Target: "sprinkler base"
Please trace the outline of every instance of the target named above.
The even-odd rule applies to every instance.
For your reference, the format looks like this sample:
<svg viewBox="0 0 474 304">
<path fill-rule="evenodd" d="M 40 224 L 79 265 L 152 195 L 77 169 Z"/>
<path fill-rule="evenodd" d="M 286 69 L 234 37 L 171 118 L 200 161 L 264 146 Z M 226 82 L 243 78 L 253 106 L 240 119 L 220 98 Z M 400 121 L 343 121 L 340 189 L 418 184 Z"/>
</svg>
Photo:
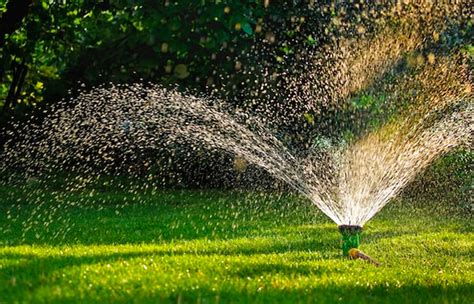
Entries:
<svg viewBox="0 0 474 304">
<path fill-rule="evenodd" d="M 360 235 L 362 231 L 362 227 L 357 225 L 339 225 L 338 229 L 342 236 L 342 247 L 343 255 L 347 257 L 350 257 L 349 251 L 354 248 L 358 248 L 360 244 Z"/>
</svg>

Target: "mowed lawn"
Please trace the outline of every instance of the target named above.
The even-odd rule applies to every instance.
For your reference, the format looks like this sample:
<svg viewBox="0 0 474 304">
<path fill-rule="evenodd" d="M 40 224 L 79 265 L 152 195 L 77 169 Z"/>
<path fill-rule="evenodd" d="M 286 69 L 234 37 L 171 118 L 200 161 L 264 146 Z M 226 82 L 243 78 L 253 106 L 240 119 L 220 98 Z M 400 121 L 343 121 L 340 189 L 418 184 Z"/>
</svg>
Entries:
<svg viewBox="0 0 474 304">
<path fill-rule="evenodd" d="M 383 264 L 378 268 L 359 260 L 348 260 L 341 257 L 340 238 L 336 225 L 304 200 L 296 197 L 220 191 L 159 191 L 131 195 L 115 191 L 74 193 L 39 191 L 34 194 L 2 186 L 0 190 L 0 303 L 20 302 L 47 303 L 55 302 L 196 303 L 474 303 L 474 235 L 471 217 L 466 215 L 413 207 L 402 201 L 394 201 L 364 227 L 362 250 Z"/>
</svg>

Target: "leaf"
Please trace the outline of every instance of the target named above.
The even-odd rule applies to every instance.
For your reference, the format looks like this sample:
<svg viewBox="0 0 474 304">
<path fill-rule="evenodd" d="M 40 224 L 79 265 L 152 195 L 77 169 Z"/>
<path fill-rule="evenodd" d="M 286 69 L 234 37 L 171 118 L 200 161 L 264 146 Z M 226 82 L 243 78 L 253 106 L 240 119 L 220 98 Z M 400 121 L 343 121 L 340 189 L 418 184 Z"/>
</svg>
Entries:
<svg viewBox="0 0 474 304">
<path fill-rule="evenodd" d="M 310 113 L 305 113 L 304 116 L 305 120 L 310 124 L 313 125 L 314 123 L 314 116 Z"/>
<path fill-rule="evenodd" d="M 34 87 L 35 87 L 36 90 L 40 90 L 43 89 L 44 85 L 44 83 L 39 81 L 37 81 L 37 82 Z"/>
<path fill-rule="evenodd" d="M 174 75 L 179 79 L 183 79 L 187 78 L 190 74 L 188 70 L 186 65 L 184 64 L 179 64 L 175 66 L 174 71 Z"/>
<path fill-rule="evenodd" d="M 316 44 L 316 40 L 311 36 L 313 35 L 309 35 L 307 38 L 306 42 L 310 45 L 314 45 Z"/>
<path fill-rule="evenodd" d="M 245 23 L 242 25 L 242 29 L 246 34 L 251 35 L 253 34 L 253 30 L 250 24 L 249 23 Z"/>
</svg>

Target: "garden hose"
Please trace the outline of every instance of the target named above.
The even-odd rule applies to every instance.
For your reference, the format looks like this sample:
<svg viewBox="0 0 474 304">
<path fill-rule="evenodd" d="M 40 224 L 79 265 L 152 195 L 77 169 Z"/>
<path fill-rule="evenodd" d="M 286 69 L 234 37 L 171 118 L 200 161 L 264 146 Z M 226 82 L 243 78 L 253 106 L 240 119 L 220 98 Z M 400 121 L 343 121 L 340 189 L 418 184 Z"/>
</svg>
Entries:
<svg viewBox="0 0 474 304">
<path fill-rule="evenodd" d="M 353 248 L 349 250 L 349 254 L 350 258 L 355 259 L 361 259 L 366 261 L 378 267 L 379 265 L 380 267 L 380 263 L 375 260 L 369 256 L 363 253 L 363 252 L 356 248 Z"/>
</svg>

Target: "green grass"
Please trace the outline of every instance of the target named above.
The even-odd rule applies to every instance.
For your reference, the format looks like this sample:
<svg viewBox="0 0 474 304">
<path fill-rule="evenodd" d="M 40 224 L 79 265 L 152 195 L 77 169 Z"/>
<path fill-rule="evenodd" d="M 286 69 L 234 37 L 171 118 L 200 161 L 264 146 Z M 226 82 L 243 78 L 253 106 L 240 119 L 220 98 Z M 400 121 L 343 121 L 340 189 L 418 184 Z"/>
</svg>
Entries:
<svg viewBox="0 0 474 304">
<path fill-rule="evenodd" d="M 295 197 L 232 192 L 167 191 L 134 195 L 117 192 L 67 193 L 56 191 L 38 191 L 33 194 L 11 188 L 0 187 L 0 303 L 19 302 L 52 302 L 221 303 L 474 303 L 473 234 L 471 219 L 467 216 L 409 207 L 402 201 L 393 202 L 366 225 L 361 248 L 383 264 L 378 268 L 359 260 L 352 261 L 341 257 L 340 238 L 335 225 L 308 203 Z"/>
</svg>

